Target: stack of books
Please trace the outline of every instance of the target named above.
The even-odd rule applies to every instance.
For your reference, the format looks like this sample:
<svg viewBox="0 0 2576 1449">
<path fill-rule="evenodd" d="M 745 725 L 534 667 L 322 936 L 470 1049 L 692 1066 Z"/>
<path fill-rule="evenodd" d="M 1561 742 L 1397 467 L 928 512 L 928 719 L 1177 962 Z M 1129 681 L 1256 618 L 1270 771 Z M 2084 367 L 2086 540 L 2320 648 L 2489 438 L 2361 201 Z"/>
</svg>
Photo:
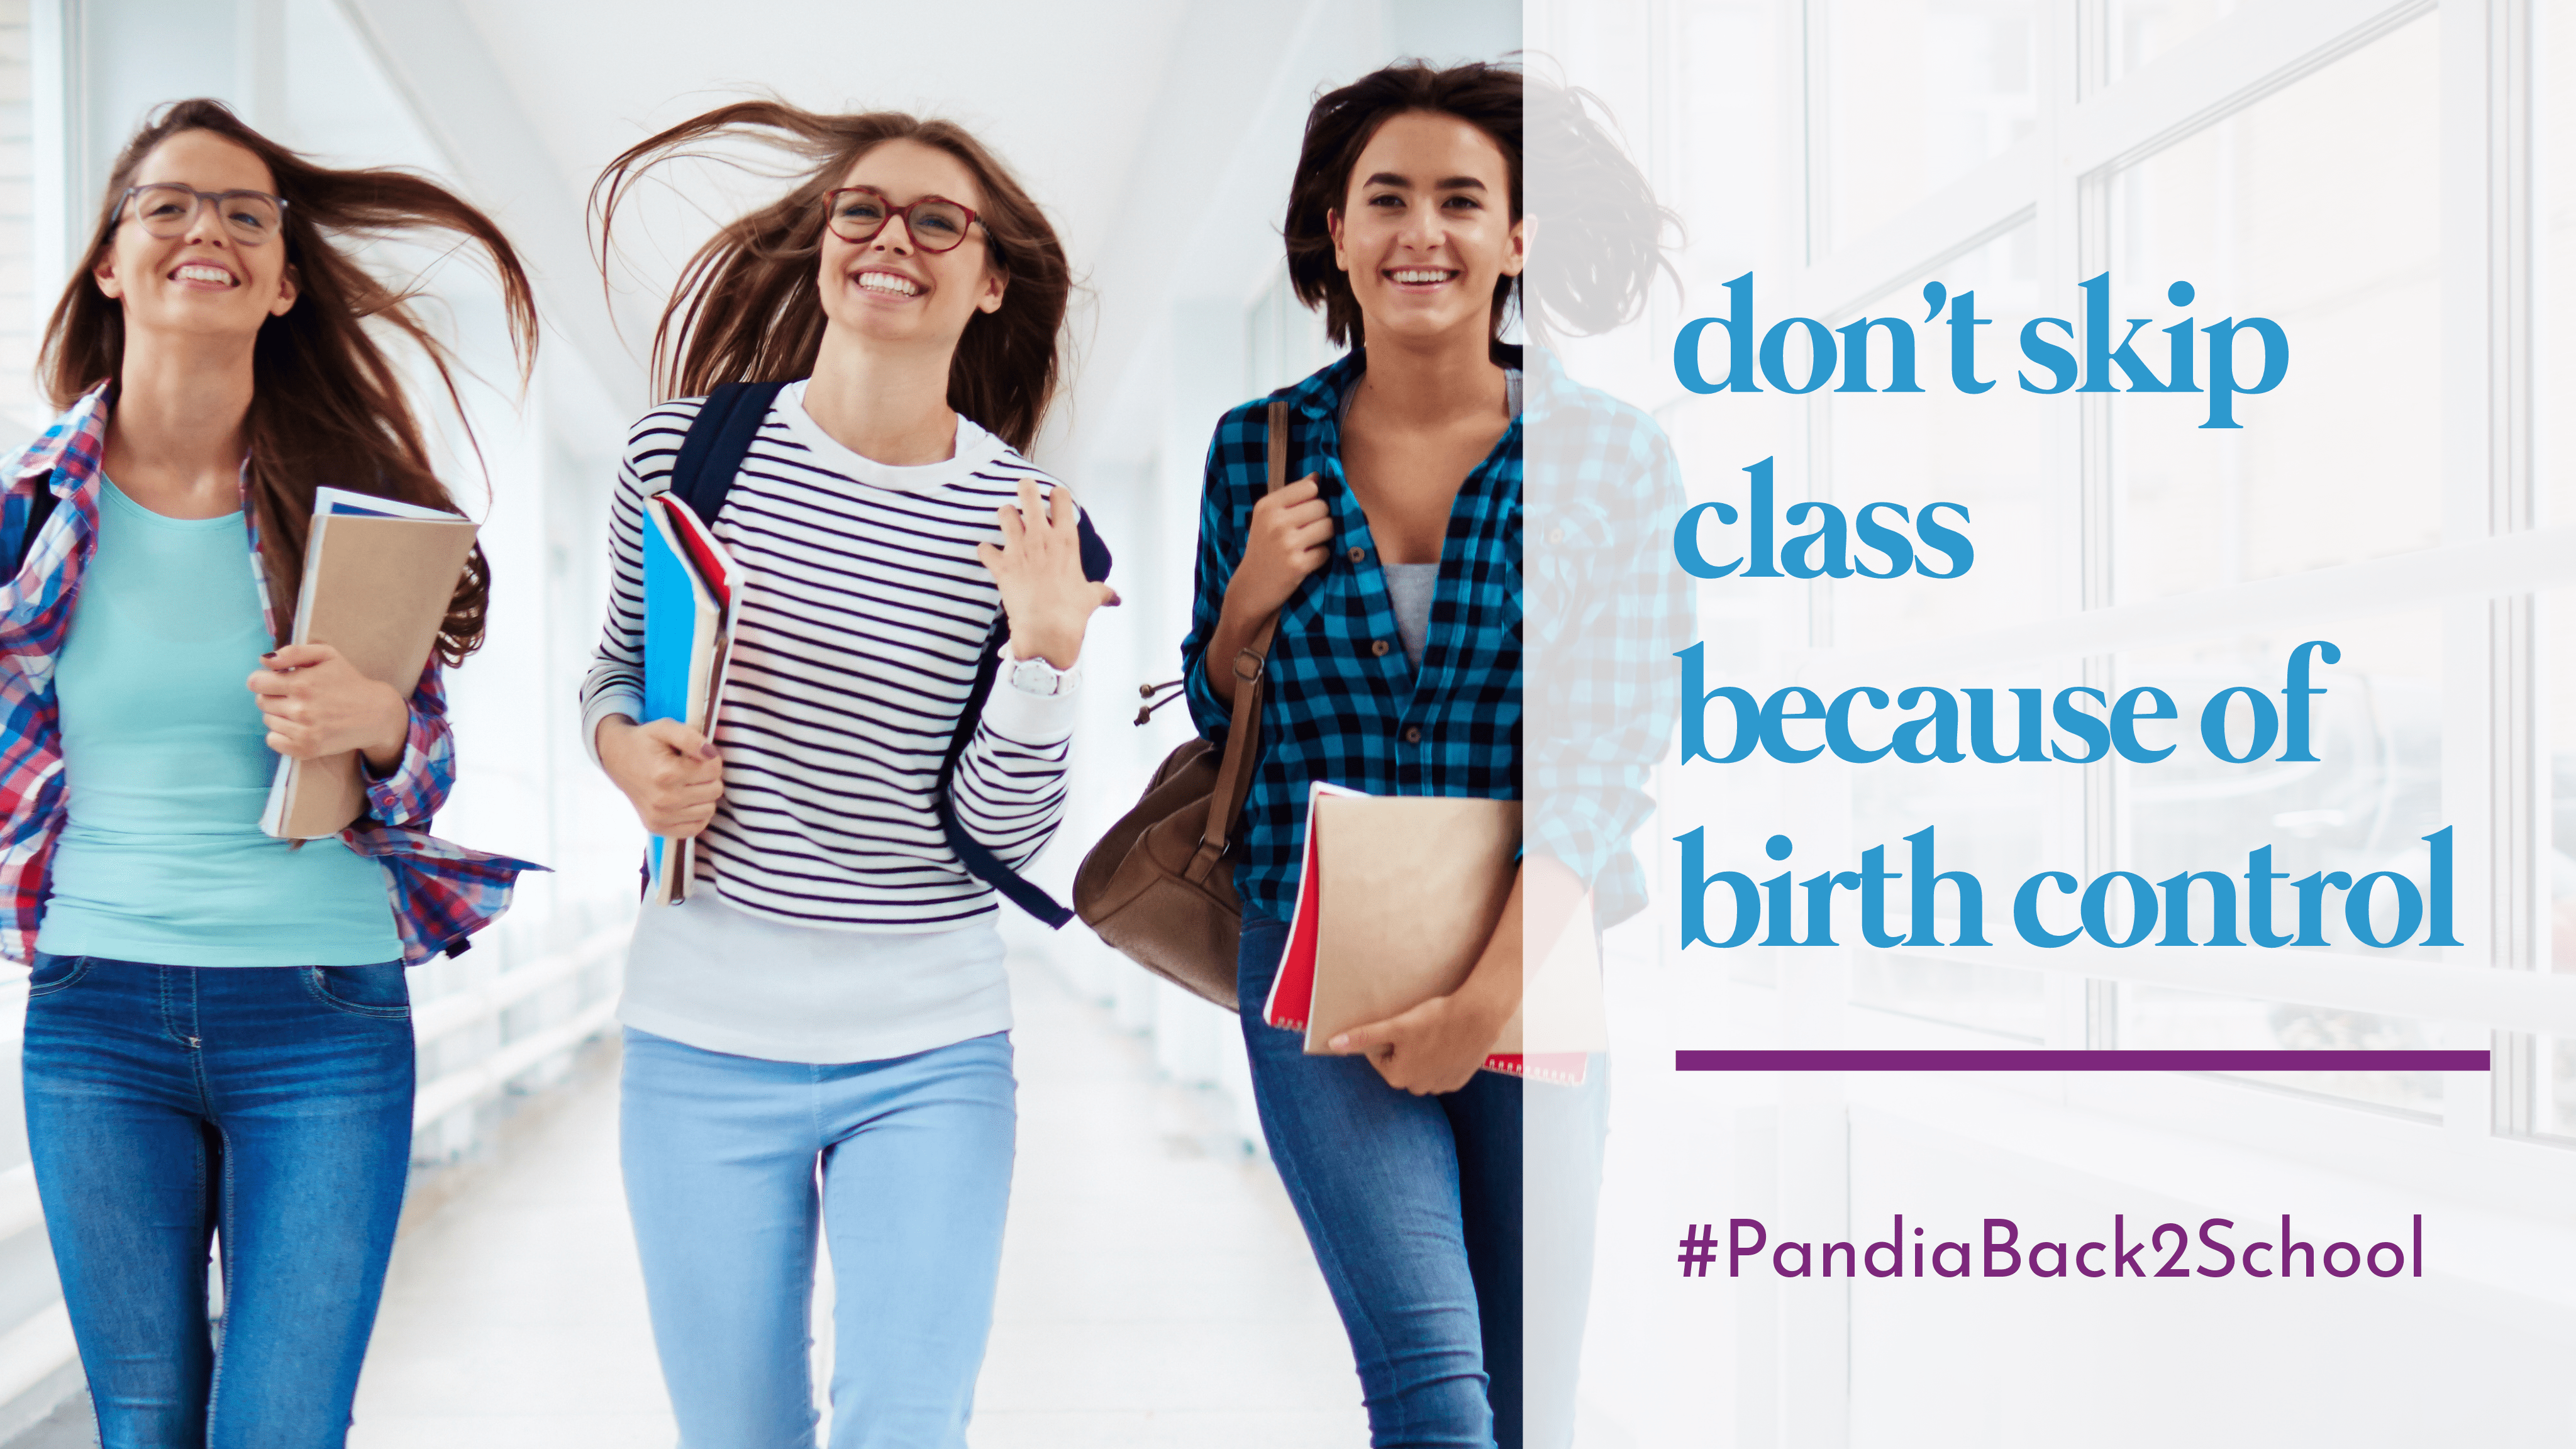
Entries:
<svg viewBox="0 0 2576 1449">
<path fill-rule="evenodd" d="M 645 672 L 644 705 L 646 720 L 677 719 L 711 740 L 741 594 L 741 573 L 702 519 L 680 499 L 664 492 L 646 500 L 643 534 L 645 598 Z M 675 840 L 653 837 L 648 844 L 646 896 L 657 904 L 676 904 L 686 898 L 694 871 L 694 838 Z"/>
<path fill-rule="evenodd" d="M 290 644 L 329 644 L 362 673 L 409 696 L 427 663 L 475 540 L 478 525 L 455 514 L 327 487 L 317 490 Z M 335 835 L 359 819 L 367 803 L 358 754 L 352 751 L 303 761 L 280 759 L 260 824 L 264 832 L 277 838 L 310 839 Z"/>
<path fill-rule="evenodd" d="M 1329 1054 L 1332 1038 L 1355 1027 L 1383 1021 L 1459 988 L 1476 966 L 1502 915 L 1519 874 L 1520 802 L 1432 796 L 1376 797 L 1320 782 L 1312 786 L 1300 884 L 1285 954 L 1263 1013 L 1270 1026 L 1303 1031 L 1307 1054 Z M 1570 1085 L 1583 1082 L 1590 1053 L 1607 1047 L 1588 907 L 1528 962 L 1522 1008 L 1507 1023 L 1482 1069 Z M 1525 1052 L 1525 1023 L 1533 1020 L 1547 1040 Z"/>
</svg>

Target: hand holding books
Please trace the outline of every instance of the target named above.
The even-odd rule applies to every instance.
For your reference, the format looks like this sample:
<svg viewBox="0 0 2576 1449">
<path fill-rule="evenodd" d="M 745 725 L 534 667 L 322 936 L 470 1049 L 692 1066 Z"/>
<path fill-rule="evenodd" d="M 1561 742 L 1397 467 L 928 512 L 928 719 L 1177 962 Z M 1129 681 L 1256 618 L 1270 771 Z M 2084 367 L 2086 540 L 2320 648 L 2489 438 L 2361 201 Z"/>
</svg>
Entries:
<svg viewBox="0 0 2576 1449">
<path fill-rule="evenodd" d="M 697 730 L 675 719 L 659 719 L 638 723 L 616 715 L 602 721 L 596 742 L 602 765 L 630 800 L 647 832 L 666 840 L 692 839 L 710 823 L 722 793 L 722 757 Z"/>
<path fill-rule="evenodd" d="M 711 742 L 744 584 L 742 572 L 702 518 L 681 500 L 666 492 L 647 500 L 644 522 L 645 624 L 644 695 L 645 723 L 619 736 L 617 760 L 603 759 L 655 834 L 648 846 L 648 897 L 658 904 L 677 904 L 687 896 L 695 872 L 694 839 L 711 819 L 722 792 L 721 758 Z"/>
<path fill-rule="evenodd" d="M 1312 787 L 1303 872 L 1286 952 L 1263 1013 L 1268 1024 L 1305 1032 L 1307 1054 L 1365 1054 L 1391 1086 L 1418 1094 L 1454 1092 L 1480 1068 L 1562 1082 L 1582 1081 L 1586 1053 L 1603 1047 L 1597 967 L 1580 884 L 1551 862 L 1525 870 L 1520 857 L 1520 802 L 1454 797 L 1373 797 L 1319 782 Z M 1524 925 L 1534 925 L 1547 950 L 1524 971 Z"/>
<path fill-rule="evenodd" d="M 388 683 L 369 677 L 330 644 L 289 644 L 262 656 L 264 666 L 250 675 L 246 684 L 258 698 L 269 749 L 290 760 L 307 761 L 354 750 L 363 755 L 370 769 L 381 776 L 398 765 L 409 730 L 410 712 L 404 694 Z"/>
<path fill-rule="evenodd" d="M 358 754 L 381 772 L 397 765 L 409 727 L 408 697 L 428 661 L 475 540 L 476 524 L 450 513 L 328 487 L 317 489 L 291 637 L 250 679 L 280 761 L 260 825 L 267 834 L 305 840 L 337 834 L 365 813 L 367 795 Z"/>
</svg>

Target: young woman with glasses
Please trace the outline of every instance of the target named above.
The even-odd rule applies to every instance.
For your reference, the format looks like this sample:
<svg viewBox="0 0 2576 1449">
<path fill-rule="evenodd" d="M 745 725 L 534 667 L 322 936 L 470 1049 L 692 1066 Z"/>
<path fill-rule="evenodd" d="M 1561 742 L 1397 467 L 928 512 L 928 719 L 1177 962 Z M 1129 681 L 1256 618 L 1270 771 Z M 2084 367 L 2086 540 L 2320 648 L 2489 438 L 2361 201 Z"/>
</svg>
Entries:
<svg viewBox="0 0 2576 1449">
<path fill-rule="evenodd" d="M 785 197 L 724 226 L 686 268 L 656 338 L 666 402 L 632 430 L 612 509 L 613 597 L 583 703 L 591 748 L 654 834 L 696 840 L 696 889 L 678 906 L 644 905 L 626 965 L 622 1153 L 657 1344 L 683 1441 L 696 1449 L 778 1449 L 815 1442 L 807 1350 L 817 1228 L 833 1256 L 832 1445 L 961 1446 L 990 1320 L 1015 1138 L 1009 999 L 993 892 L 951 845 L 941 815 L 1014 870 L 1046 844 L 1062 812 L 1079 654 L 1090 612 L 1114 596 L 1084 577 L 1071 494 L 1024 458 L 1053 392 L 1069 272 L 1047 219 L 997 159 L 960 127 L 898 114 L 819 115 L 770 101 L 723 107 L 645 141 L 611 164 L 600 183 L 603 242 L 629 185 L 655 163 L 712 142 L 776 144 L 800 158 L 804 175 Z M 721 383 L 791 380 L 770 404 L 712 527 L 743 576 L 726 686 L 709 740 L 675 720 L 643 721 L 641 528 L 705 394 Z M 985 670 L 998 671 L 979 716 L 966 713 Z M 943 764 L 964 735 L 943 802 Z"/>
<path fill-rule="evenodd" d="M 294 1449 L 342 1444 L 406 1184 L 415 1060 L 404 972 L 498 915 L 521 863 L 449 846 L 423 833 L 454 777 L 439 674 L 481 643 L 488 592 L 479 551 L 462 576 L 430 660 L 407 690 L 365 678 L 327 645 L 287 645 L 317 485 L 453 509 L 378 327 L 419 343 L 444 381 L 448 361 L 403 294 L 362 270 L 338 238 L 446 230 L 481 247 L 495 268 L 524 365 L 536 336 L 529 287 L 509 245 L 487 218 L 436 184 L 403 171 L 323 169 L 261 137 L 213 100 L 167 106 L 117 156 L 93 237 L 47 326 L 41 375 L 64 413 L 9 469 L 0 545 L 16 564 L 0 612 L 0 953 L 32 961 L 22 1063 L 29 1146 L 50 1240 L 104 1443 Z M 258 826 L 277 761 L 353 751 L 364 761 L 366 815 L 336 838 L 286 842 Z M 209 1238 L 220 1237 L 221 1346 L 208 1329 Z"/>
<path fill-rule="evenodd" d="M 1207 462 L 1192 630 L 1182 646 L 1188 698 L 1203 734 L 1227 730 L 1234 661 L 1273 617 L 1259 761 L 1245 806 L 1236 884 L 1244 909 L 1237 982 L 1256 1102 L 1268 1144 L 1349 1332 L 1377 1446 L 1562 1444 L 1589 1259 L 1590 1187 L 1531 1199 L 1526 1218 L 1572 1281 L 1524 1281 L 1525 1119 L 1551 1172 L 1598 1173 L 1600 1094 L 1479 1070 L 1521 1000 L 1524 932 L 1550 941 L 1589 891 L 1609 921 L 1643 904 L 1623 841 L 1643 817 L 1636 782 L 1662 751 L 1655 710 L 1637 704 L 1577 743 L 1523 738 L 1524 624 L 1544 643 L 1554 627 L 1523 612 L 1524 414 L 1541 418 L 1591 451 L 1544 478 L 1581 487 L 1603 507 L 1673 475 L 1669 452 L 1644 416 L 1570 384 L 1552 362 L 1499 341 L 1524 273 L 1522 75 L 1502 66 L 1387 67 L 1318 99 L 1309 114 L 1284 227 L 1290 281 L 1349 354 L 1289 389 L 1291 484 L 1265 496 L 1268 400 L 1246 403 L 1220 420 Z M 1525 811 L 1527 850 L 1501 921 L 1458 990 L 1333 1038 L 1330 1055 L 1305 1055 L 1302 1036 L 1261 1020 L 1297 900 L 1310 786 L 1321 781 L 1374 794 L 1520 798 L 1554 779 L 1571 753 L 1589 778 L 1628 783 L 1611 798 Z M 1618 568 L 1650 592 L 1674 572 L 1641 549 Z M 1655 255 L 1651 238 L 1601 279 L 1642 294 L 1633 259 Z"/>
</svg>

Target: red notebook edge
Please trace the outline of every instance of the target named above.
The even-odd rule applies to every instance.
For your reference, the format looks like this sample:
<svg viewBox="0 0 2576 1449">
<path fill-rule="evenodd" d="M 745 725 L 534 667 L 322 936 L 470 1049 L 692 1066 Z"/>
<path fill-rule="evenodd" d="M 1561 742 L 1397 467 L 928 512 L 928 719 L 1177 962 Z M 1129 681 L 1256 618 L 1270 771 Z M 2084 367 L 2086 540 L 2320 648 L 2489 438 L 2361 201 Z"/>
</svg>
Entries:
<svg viewBox="0 0 2576 1449">
<path fill-rule="evenodd" d="M 1314 824 L 1314 801 L 1327 794 L 1359 794 L 1317 781 L 1310 788 L 1307 828 L 1297 895 L 1288 940 L 1263 1011 L 1263 1021 L 1276 1028 L 1307 1032 L 1313 991 L 1318 919 L 1318 846 Z M 1578 1053 L 1494 1053 L 1485 1058 L 1481 1069 L 1570 1087 L 1583 1084 L 1588 1072 L 1588 1054 Z"/>
</svg>

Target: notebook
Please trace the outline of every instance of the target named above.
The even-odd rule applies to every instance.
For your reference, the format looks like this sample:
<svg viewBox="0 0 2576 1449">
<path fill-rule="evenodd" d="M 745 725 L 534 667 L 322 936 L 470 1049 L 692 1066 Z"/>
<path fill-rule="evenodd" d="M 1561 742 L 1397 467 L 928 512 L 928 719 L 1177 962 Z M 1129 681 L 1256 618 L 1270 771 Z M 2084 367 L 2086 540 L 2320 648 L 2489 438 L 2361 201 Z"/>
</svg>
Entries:
<svg viewBox="0 0 2576 1449">
<path fill-rule="evenodd" d="M 1333 1035 L 1381 1019 L 1456 989 L 1470 973 L 1500 918 L 1518 873 L 1519 802 L 1452 797 L 1375 797 L 1319 782 L 1312 786 L 1301 883 L 1283 961 L 1263 1011 L 1269 1025 L 1305 1032 L 1307 1053 L 1324 1054 Z M 1525 990 L 1523 1006 L 1506 1025 L 1483 1069 L 1572 1085 L 1583 1081 L 1592 1034 L 1587 1022 L 1572 1041 L 1550 1041 L 1544 1053 L 1523 1052 L 1531 992 L 1559 974 L 1567 938 L 1578 937 L 1589 955 L 1589 925 L 1565 933 Z M 1556 992 L 1541 1010 L 1554 1035 L 1563 1036 Z"/>
<path fill-rule="evenodd" d="M 694 511 L 666 492 L 646 500 L 643 535 L 645 587 L 645 720 L 678 719 L 711 739 L 721 692 L 740 584 L 739 569 Z M 675 904 L 687 898 L 694 872 L 694 838 L 673 841 L 653 836 L 648 843 L 648 896 L 658 904 Z"/>
<path fill-rule="evenodd" d="M 451 513 L 328 487 L 317 489 L 291 642 L 331 644 L 365 676 L 389 684 L 408 697 L 424 669 L 475 540 L 478 525 Z M 352 751 L 304 761 L 280 759 L 261 821 L 263 831 L 278 838 L 309 839 L 335 835 L 358 819 L 367 804 L 359 756 Z"/>
</svg>

